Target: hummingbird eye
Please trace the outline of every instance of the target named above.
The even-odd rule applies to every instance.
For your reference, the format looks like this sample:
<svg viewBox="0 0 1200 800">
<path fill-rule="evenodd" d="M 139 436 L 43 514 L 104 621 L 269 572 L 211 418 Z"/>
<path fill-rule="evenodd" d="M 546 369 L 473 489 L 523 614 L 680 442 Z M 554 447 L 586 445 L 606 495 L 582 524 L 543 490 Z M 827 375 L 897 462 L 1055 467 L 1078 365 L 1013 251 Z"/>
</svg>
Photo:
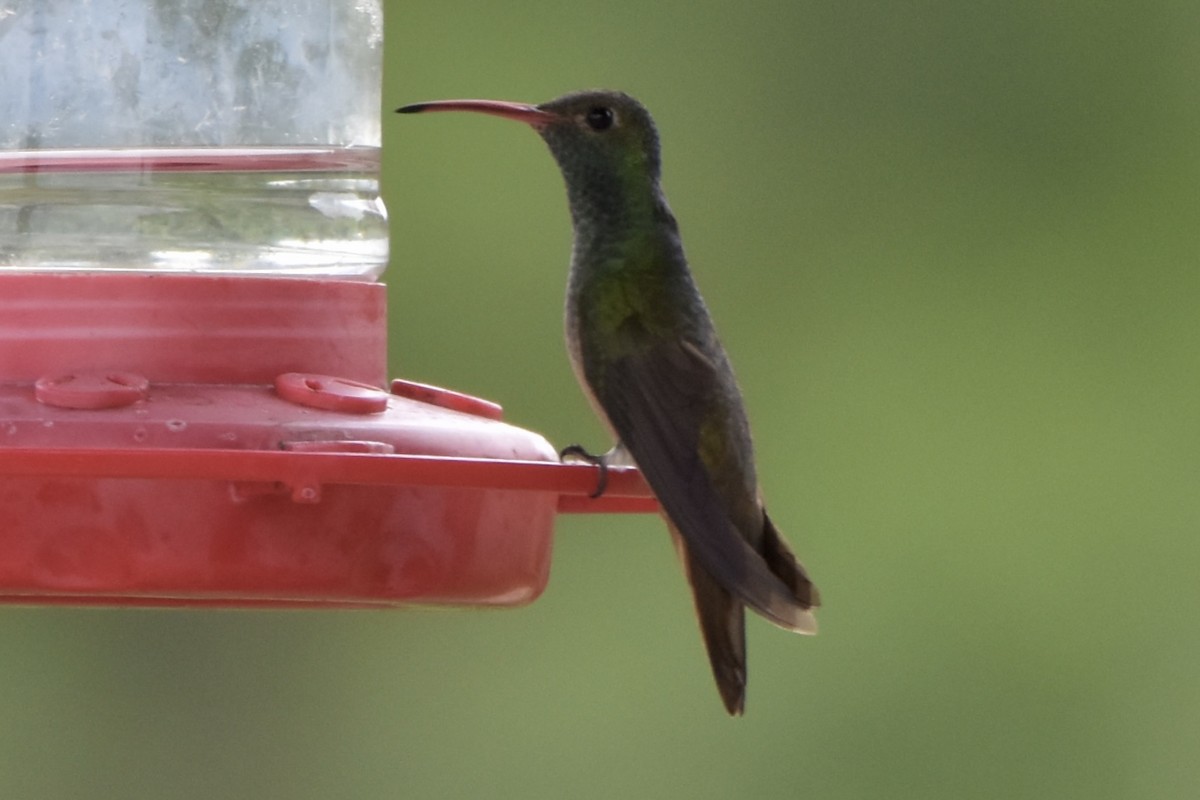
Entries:
<svg viewBox="0 0 1200 800">
<path fill-rule="evenodd" d="M 609 129 L 614 123 L 615 118 L 612 108 L 597 106 L 589 110 L 586 115 L 585 119 L 590 128 L 596 131 L 603 131 Z"/>
</svg>

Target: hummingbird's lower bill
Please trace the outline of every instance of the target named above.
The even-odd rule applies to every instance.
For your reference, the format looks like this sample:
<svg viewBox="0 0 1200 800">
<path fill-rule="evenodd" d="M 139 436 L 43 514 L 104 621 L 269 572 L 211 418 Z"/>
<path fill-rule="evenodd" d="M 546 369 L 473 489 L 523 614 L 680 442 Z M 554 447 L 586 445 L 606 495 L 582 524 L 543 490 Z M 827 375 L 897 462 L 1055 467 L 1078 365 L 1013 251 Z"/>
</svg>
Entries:
<svg viewBox="0 0 1200 800">
<path fill-rule="evenodd" d="M 757 478 L 750 431 L 740 390 L 702 298 L 689 271 L 676 222 L 660 186 L 660 153 L 657 129 L 645 107 L 626 94 L 606 90 L 572 93 L 536 106 L 488 100 L 448 100 L 405 105 L 398 112 L 474 111 L 530 124 L 546 142 L 563 173 L 575 232 L 566 300 L 566 339 L 571 362 L 583 389 L 617 438 L 617 446 L 605 458 L 628 456 L 637 465 L 662 508 L 685 569 L 715 680 L 727 711 L 734 716 L 743 712 L 747 677 L 743 607 L 748 607 L 782 628 L 803 634 L 815 634 L 818 592 L 765 512 Z"/>
</svg>

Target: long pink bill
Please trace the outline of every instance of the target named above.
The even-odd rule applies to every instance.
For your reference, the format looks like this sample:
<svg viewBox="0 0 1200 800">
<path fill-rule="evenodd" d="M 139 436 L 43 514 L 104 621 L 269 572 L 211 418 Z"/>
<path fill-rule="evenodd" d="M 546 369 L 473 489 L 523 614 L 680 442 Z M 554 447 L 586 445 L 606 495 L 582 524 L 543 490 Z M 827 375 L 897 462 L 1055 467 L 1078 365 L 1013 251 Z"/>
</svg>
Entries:
<svg viewBox="0 0 1200 800">
<path fill-rule="evenodd" d="M 537 127 L 545 125 L 555 119 L 555 115 L 531 105 L 501 101 L 469 99 L 460 100 L 443 100 L 409 104 L 396 109 L 397 113 L 418 113 L 432 111 L 464 111 L 482 113 L 519 121 Z"/>
</svg>

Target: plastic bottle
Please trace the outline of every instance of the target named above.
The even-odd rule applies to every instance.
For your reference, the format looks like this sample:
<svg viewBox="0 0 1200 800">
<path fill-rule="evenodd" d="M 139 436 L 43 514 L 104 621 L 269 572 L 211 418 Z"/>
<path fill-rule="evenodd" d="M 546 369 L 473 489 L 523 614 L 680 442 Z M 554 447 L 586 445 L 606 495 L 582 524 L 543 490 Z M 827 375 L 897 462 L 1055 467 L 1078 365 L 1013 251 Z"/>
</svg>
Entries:
<svg viewBox="0 0 1200 800">
<path fill-rule="evenodd" d="M 387 261 L 386 213 L 378 194 L 380 84 L 383 25 L 380 0 L 8 0 L 0 14 L 0 271 L 136 271 L 376 279 Z"/>
</svg>

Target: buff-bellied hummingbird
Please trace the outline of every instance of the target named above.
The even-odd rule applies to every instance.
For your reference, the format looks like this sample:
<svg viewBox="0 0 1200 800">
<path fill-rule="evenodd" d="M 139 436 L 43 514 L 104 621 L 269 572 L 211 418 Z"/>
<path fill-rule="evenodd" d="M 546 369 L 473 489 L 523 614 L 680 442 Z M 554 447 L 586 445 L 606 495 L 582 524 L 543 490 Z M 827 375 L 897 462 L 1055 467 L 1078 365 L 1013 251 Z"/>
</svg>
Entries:
<svg viewBox="0 0 1200 800">
<path fill-rule="evenodd" d="M 714 677 L 727 710 L 735 716 L 743 711 L 747 676 L 743 608 L 748 607 L 782 628 L 801 633 L 814 634 L 818 592 L 767 515 L 759 489 L 748 422 L 738 384 L 685 258 L 677 224 L 660 187 L 660 147 L 655 123 L 643 106 L 624 92 L 590 91 L 569 94 L 539 105 L 480 100 L 447 100 L 406 105 L 398 112 L 474 111 L 520 121 L 532 126 L 546 142 L 563 173 L 575 232 L 566 303 L 566 339 L 571 362 L 583 389 L 616 436 L 618 445 L 604 459 L 631 458 L 657 497 L 686 570 Z"/>
</svg>

